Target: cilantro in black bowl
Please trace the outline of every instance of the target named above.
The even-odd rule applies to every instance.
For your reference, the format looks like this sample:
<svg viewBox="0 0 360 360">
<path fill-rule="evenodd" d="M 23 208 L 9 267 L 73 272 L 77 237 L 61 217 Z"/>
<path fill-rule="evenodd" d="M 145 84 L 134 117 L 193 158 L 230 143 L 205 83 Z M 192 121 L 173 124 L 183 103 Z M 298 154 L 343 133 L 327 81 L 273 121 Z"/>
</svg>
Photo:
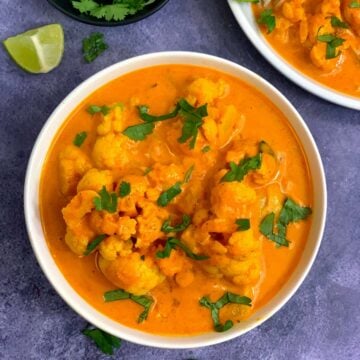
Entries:
<svg viewBox="0 0 360 360">
<path fill-rule="evenodd" d="M 48 2 L 67 15 L 79 21 L 93 25 L 104 26 L 113 26 L 124 25 L 139 21 L 151 15 L 162 8 L 169 0 L 48 0 Z"/>
</svg>

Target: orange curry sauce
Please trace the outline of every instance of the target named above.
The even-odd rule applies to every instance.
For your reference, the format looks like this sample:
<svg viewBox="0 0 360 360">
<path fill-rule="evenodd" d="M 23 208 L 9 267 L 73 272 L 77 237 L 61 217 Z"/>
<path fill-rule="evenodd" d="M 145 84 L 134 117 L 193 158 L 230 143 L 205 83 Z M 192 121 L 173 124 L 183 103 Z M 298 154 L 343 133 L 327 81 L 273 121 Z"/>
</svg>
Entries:
<svg viewBox="0 0 360 360">
<path fill-rule="evenodd" d="M 245 119 L 241 135 L 245 139 L 265 140 L 281 159 L 281 177 L 276 180 L 289 197 L 307 206 L 312 206 L 312 192 L 311 179 L 306 158 L 295 134 L 284 116 L 270 101 L 254 88 L 231 76 L 206 68 L 178 65 L 168 65 L 149 68 L 134 72 L 114 80 L 94 92 L 76 108 L 57 134 L 48 153 L 42 174 L 40 186 L 40 206 L 43 228 L 51 253 L 64 276 L 71 285 L 86 301 L 103 314 L 127 326 L 152 333 L 172 335 L 187 335 L 214 331 L 209 309 L 199 306 L 199 299 L 207 294 L 214 302 L 227 290 L 242 295 L 242 288 L 220 277 L 211 277 L 194 264 L 195 274 L 194 281 L 186 287 L 177 287 L 174 281 L 166 280 L 149 293 L 156 300 L 147 320 L 140 324 L 136 322 L 142 307 L 128 300 L 105 303 L 103 297 L 104 292 L 118 288 L 106 279 L 97 266 L 97 253 L 82 257 L 74 254 L 64 242 L 66 226 L 61 211 L 72 198 L 61 193 L 59 182 L 59 154 L 67 145 L 72 144 L 75 135 L 82 131 L 87 131 L 88 137 L 80 149 L 90 156 L 96 137 L 96 128 L 99 124 L 99 117 L 90 115 L 86 110 L 90 104 L 112 104 L 120 102 L 129 103 L 131 98 L 138 98 L 138 103 L 148 105 L 151 114 L 166 114 L 178 99 L 183 96 L 186 88 L 196 78 L 205 78 L 215 81 L 222 80 L 228 85 L 228 93 L 219 101 L 223 104 L 233 104 Z M 298 263 L 304 249 L 312 219 L 289 225 L 287 236 L 291 243 L 289 248 L 282 247 L 276 248 L 275 244 L 261 235 L 258 230 L 260 218 L 256 218 L 252 223 L 255 238 L 260 239 L 262 256 L 261 278 L 253 289 L 251 314 L 271 299 L 284 284 Z M 165 143 L 168 132 L 167 126 L 171 126 L 171 119 L 167 125 L 159 125 L 155 131 L 157 135 L 151 135 L 141 143 L 143 157 L 137 153 L 134 162 L 143 161 L 144 166 L 152 166 L 146 153 L 153 147 L 154 136 Z M 199 152 L 192 159 L 195 166 L 193 177 L 196 177 L 196 170 L 207 164 L 202 158 L 209 155 Z M 232 308 L 229 304 L 220 311 L 222 322 L 229 318 L 239 320 L 231 314 Z M 173 150 L 171 156 L 184 157 L 184 152 Z M 226 168 L 223 157 L 219 156 L 216 161 L 223 161 L 218 167 Z M 140 123 L 139 118 L 134 117 L 131 123 Z M 165 151 L 162 157 L 167 156 Z"/>
</svg>

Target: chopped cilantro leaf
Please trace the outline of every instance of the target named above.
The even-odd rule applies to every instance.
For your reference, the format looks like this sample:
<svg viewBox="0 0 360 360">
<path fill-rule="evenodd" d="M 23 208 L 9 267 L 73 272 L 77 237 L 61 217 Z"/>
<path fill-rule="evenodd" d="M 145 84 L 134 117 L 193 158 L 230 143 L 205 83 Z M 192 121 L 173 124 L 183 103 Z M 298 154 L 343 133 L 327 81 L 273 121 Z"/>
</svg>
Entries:
<svg viewBox="0 0 360 360">
<path fill-rule="evenodd" d="M 174 198 L 182 192 L 181 186 L 181 182 L 176 182 L 175 184 L 166 190 L 162 192 L 157 200 L 157 204 L 162 207 L 164 207 L 168 205 Z"/>
<path fill-rule="evenodd" d="M 219 312 L 221 308 L 230 303 L 239 304 L 248 306 L 252 306 L 252 300 L 245 296 L 241 296 L 233 293 L 227 292 L 215 302 L 211 302 L 208 296 L 204 296 L 199 300 L 199 304 L 209 309 L 211 313 L 212 321 L 213 319 L 214 327 L 215 331 L 219 332 L 223 332 L 228 330 L 233 327 L 233 322 L 230 320 L 228 320 L 223 324 L 220 323 L 220 319 Z"/>
<path fill-rule="evenodd" d="M 163 224 L 160 230 L 166 233 L 175 232 L 179 232 L 183 231 L 189 226 L 191 222 L 191 218 L 189 215 L 185 214 L 182 217 L 182 222 L 174 226 L 171 226 L 171 218 L 167 219 Z"/>
<path fill-rule="evenodd" d="M 96 236 L 88 245 L 86 251 L 84 252 L 84 256 L 88 256 L 92 251 L 96 249 L 96 248 L 106 237 L 106 235 L 104 234 L 103 234 Z"/>
<path fill-rule="evenodd" d="M 276 25 L 276 19 L 274 15 L 273 14 L 273 10 L 271 9 L 264 9 L 260 14 L 259 18 L 257 19 L 258 23 L 266 26 L 268 31 L 268 33 L 270 33 L 275 29 Z"/>
<path fill-rule="evenodd" d="M 261 165 L 261 153 L 260 153 L 253 157 L 246 157 L 240 161 L 238 165 L 236 163 L 232 162 L 229 163 L 230 169 L 226 174 L 222 177 L 221 182 L 225 182 L 242 181 L 245 176 L 249 171 L 259 169 Z"/>
<path fill-rule="evenodd" d="M 342 28 L 346 29 L 349 28 L 349 25 L 346 23 L 342 21 L 337 17 L 332 15 L 330 19 L 332 27 L 337 28 Z"/>
<path fill-rule="evenodd" d="M 177 247 L 183 250 L 186 255 L 190 258 L 194 260 L 205 260 L 209 259 L 209 256 L 205 255 L 198 255 L 192 252 L 181 240 L 174 238 L 169 238 L 166 243 L 163 251 L 159 251 L 156 253 L 156 257 L 161 259 L 168 258 L 170 255 L 172 250 L 176 248 Z"/>
<path fill-rule="evenodd" d="M 81 146 L 87 137 L 87 132 L 83 131 L 84 132 L 81 132 L 77 134 L 76 135 L 73 141 L 73 144 L 78 147 L 82 147 Z"/>
<path fill-rule="evenodd" d="M 104 354 L 113 355 L 115 349 L 119 348 L 121 345 L 121 339 L 118 338 L 101 330 L 97 328 L 87 328 L 82 331 L 83 334 L 93 340 L 96 345 Z"/>
<path fill-rule="evenodd" d="M 342 45 L 345 41 L 345 39 L 340 38 L 335 35 L 331 34 L 322 34 L 324 35 L 319 35 L 317 36 L 317 40 L 321 42 L 325 42 L 327 44 L 326 49 L 326 59 L 331 59 L 335 58 L 340 55 L 341 51 L 337 52 L 336 48 Z"/>
<path fill-rule="evenodd" d="M 119 195 L 121 198 L 125 197 L 130 194 L 131 190 L 131 184 L 127 182 L 123 181 L 124 182 L 121 182 L 119 189 Z"/>
<path fill-rule="evenodd" d="M 103 34 L 98 32 L 93 32 L 95 33 L 91 33 L 89 37 L 83 39 L 83 45 L 82 49 L 83 53 L 83 56 L 86 62 L 89 63 L 93 61 L 108 48 L 108 46 L 104 41 L 104 36 Z"/>
<path fill-rule="evenodd" d="M 250 220 L 248 219 L 242 218 L 244 219 L 238 219 L 235 221 L 236 225 L 238 225 L 237 231 L 245 231 L 249 229 L 250 229 Z"/>
<path fill-rule="evenodd" d="M 360 8 L 360 4 L 359 0 L 355 0 L 351 2 L 348 7 L 351 8 Z"/>
<path fill-rule="evenodd" d="M 107 106 L 105 105 L 103 106 L 91 105 L 87 108 L 87 112 L 92 115 L 93 115 L 97 113 L 102 113 L 104 116 L 108 114 L 110 110 L 111 109 Z"/>
<path fill-rule="evenodd" d="M 93 202 L 97 211 L 109 211 L 107 212 L 112 213 L 116 212 L 117 208 L 117 197 L 116 193 L 110 193 L 107 191 L 105 186 L 103 186 L 99 193 L 100 197 L 94 197 Z"/>
<path fill-rule="evenodd" d="M 308 207 L 302 207 L 297 204 L 289 198 L 287 198 L 284 203 L 279 215 L 279 218 L 277 224 L 277 235 L 274 231 L 274 223 L 275 215 L 273 212 L 267 215 L 263 219 L 260 224 L 260 232 L 269 239 L 274 242 L 279 246 L 283 246 L 288 247 L 290 242 L 286 239 L 286 234 L 287 226 L 291 223 L 306 219 L 311 213 L 311 209 Z"/>
<path fill-rule="evenodd" d="M 105 302 L 109 302 L 121 300 L 129 299 L 135 302 L 140 305 L 144 308 L 143 312 L 139 315 L 138 319 L 138 323 L 140 323 L 146 320 L 154 300 L 151 296 L 145 295 L 140 295 L 142 296 L 132 294 L 122 289 L 117 289 L 119 290 L 115 290 L 109 291 L 104 294 L 104 298 Z"/>
</svg>

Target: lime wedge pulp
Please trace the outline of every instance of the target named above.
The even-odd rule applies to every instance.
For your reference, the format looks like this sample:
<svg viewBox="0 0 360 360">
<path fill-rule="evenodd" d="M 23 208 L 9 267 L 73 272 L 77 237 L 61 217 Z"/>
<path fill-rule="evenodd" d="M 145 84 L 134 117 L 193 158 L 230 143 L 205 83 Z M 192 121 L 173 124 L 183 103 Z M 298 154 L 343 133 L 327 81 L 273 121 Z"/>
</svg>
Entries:
<svg viewBox="0 0 360 360">
<path fill-rule="evenodd" d="M 62 58 L 64 47 L 64 36 L 62 26 L 59 24 L 51 24 L 45 26 L 30 30 L 21 34 L 6 39 L 3 43 L 10 55 L 18 66 L 31 73 L 46 73 L 58 66 Z"/>
</svg>

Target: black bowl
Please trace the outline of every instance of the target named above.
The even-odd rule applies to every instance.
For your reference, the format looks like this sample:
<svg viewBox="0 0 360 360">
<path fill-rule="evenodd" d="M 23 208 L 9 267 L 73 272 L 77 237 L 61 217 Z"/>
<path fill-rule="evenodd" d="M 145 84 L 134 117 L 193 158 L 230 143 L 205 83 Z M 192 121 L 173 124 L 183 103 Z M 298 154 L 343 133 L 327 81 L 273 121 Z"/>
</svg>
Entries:
<svg viewBox="0 0 360 360">
<path fill-rule="evenodd" d="M 81 22 L 93 25 L 102 26 L 117 26 L 124 25 L 136 22 L 141 20 L 153 14 L 162 8 L 169 0 L 158 0 L 151 4 L 147 6 L 142 10 L 138 12 L 134 15 L 130 15 L 123 20 L 119 21 L 106 21 L 102 19 L 98 19 L 88 15 L 82 14 L 76 9 L 72 5 L 70 0 L 48 0 L 49 3 L 65 14 Z"/>
</svg>

